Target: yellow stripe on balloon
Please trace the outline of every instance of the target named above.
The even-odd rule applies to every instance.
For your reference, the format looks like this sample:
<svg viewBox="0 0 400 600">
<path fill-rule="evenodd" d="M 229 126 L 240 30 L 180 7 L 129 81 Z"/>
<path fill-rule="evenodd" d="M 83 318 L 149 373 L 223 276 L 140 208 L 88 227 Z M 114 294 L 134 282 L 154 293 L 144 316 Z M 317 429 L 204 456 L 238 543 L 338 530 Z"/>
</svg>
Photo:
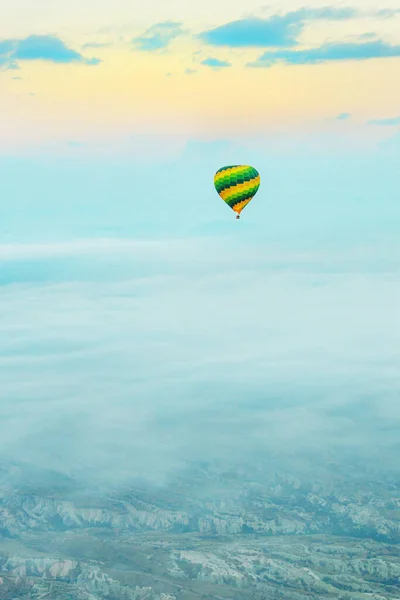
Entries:
<svg viewBox="0 0 400 600">
<path fill-rule="evenodd" d="M 247 204 L 251 201 L 253 197 L 250 198 L 239 203 L 233 206 L 233 210 L 239 214 Z"/>
</svg>

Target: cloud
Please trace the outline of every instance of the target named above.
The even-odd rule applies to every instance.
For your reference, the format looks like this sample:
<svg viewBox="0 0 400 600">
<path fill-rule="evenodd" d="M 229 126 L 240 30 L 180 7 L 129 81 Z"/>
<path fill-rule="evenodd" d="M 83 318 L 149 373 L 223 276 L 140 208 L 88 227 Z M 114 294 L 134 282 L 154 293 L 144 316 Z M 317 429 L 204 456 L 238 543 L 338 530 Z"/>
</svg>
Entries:
<svg viewBox="0 0 400 600">
<path fill-rule="evenodd" d="M 377 40 L 378 38 L 377 34 L 373 32 L 366 32 L 358 36 L 358 40 Z"/>
<path fill-rule="evenodd" d="M 216 68 L 223 68 L 230 67 L 231 63 L 214 58 L 209 57 L 211 58 L 204 59 L 201 63 L 202 64 L 209 67 Z"/>
<path fill-rule="evenodd" d="M 6 68 L 12 68 L 16 66 L 18 61 L 28 61 L 41 60 L 60 64 L 64 63 L 80 63 L 90 65 L 95 65 L 99 64 L 100 60 L 96 58 L 87 59 L 76 51 L 70 48 L 61 40 L 55 36 L 45 35 L 32 35 L 22 39 L 13 39 L 0 42 L 0 64 L 6 65 Z"/>
<path fill-rule="evenodd" d="M 347 120 L 351 118 L 351 113 L 342 113 L 338 115 L 334 118 L 334 120 L 339 121 Z"/>
<path fill-rule="evenodd" d="M 319 47 L 295 51 L 289 50 L 276 51 L 274 52 L 267 51 L 255 62 L 247 64 L 250 67 L 270 67 L 275 64 L 282 63 L 292 65 L 318 64 L 331 62 L 344 61 L 362 61 L 371 59 L 384 58 L 400 57 L 400 45 L 389 45 L 379 40 L 374 42 L 354 43 L 330 43 Z"/>
<path fill-rule="evenodd" d="M 107 42 L 100 43 L 102 42 L 87 42 L 89 43 L 85 43 L 82 47 L 83 49 L 90 48 L 99 48 L 108 47 L 112 44 L 108 42 L 106 43 Z"/>
<path fill-rule="evenodd" d="M 190 461 L 224 460 L 226 464 L 276 456 L 282 461 L 311 452 L 313 465 L 330 452 L 337 458 L 360 456 L 370 461 L 391 461 L 399 467 L 396 452 L 400 420 L 397 396 L 399 339 L 396 327 L 400 286 L 396 264 L 384 272 L 376 270 L 377 246 L 363 252 L 311 252 L 306 253 L 260 243 L 239 242 L 237 234 L 225 239 L 89 240 L 0 247 L 2 316 L 0 323 L 0 373 L 3 399 L 0 405 L 0 461 L 21 461 L 36 467 L 51 468 L 67 475 L 80 475 L 90 484 L 92 477 L 105 484 L 125 483 L 138 476 L 163 482 Z M 235 260 L 225 250 L 235 247 Z M 390 424 L 391 434 L 383 429 Z"/>
<path fill-rule="evenodd" d="M 185 70 L 185 74 L 189 74 L 187 75 L 193 74 L 197 72 L 197 70 L 189 68 L 188 68 L 186 69 Z"/>
<path fill-rule="evenodd" d="M 400 9 L 383 9 L 379 10 L 375 13 L 376 15 L 377 16 L 381 18 L 389 18 L 397 15 L 400 14 Z"/>
<path fill-rule="evenodd" d="M 227 23 L 218 27 L 204 32 L 199 35 L 200 40 L 210 45 L 217 46 L 242 47 L 287 47 L 297 45 L 297 38 L 303 30 L 307 21 L 323 19 L 334 20 L 343 20 L 352 18 L 358 15 L 357 11 L 349 9 L 324 8 L 326 9 L 303 9 L 282 15 L 273 15 L 267 19 L 255 18 L 248 18 Z"/>
<path fill-rule="evenodd" d="M 400 117 L 395 117 L 393 118 L 377 119 L 368 121 L 368 124 L 372 125 L 381 126 L 396 126 L 400 125 Z"/>
<path fill-rule="evenodd" d="M 10 44 L 6 41 L 7 42 L 0 42 L 0 70 L 19 70 L 19 66 L 14 59 L 12 52 L 12 48 Z"/>
<path fill-rule="evenodd" d="M 135 48 L 136 49 L 142 51 L 155 51 L 167 48 L 172 41 L 186 32 L 182 27 L 182 23 L 178 22 L 171 22 L 167 21 L 167 22 L 158 23 L 148 29 L 142 35 L 133 38 L 132 42 Z"/>
<path fill-rule="evenodd" d="M 289 19 L 281 17 L 274 17 L 268 20 L 256 18 L 250 18 L 231 22 L 200 34 L 199 38 L 204 42 L 210 45 L 217 46 L 243 47 L 284 46 L 290 46 L 295 45 L 296 39 L 302 28 L 301 24 L 295 23 Z"/>
</svg>

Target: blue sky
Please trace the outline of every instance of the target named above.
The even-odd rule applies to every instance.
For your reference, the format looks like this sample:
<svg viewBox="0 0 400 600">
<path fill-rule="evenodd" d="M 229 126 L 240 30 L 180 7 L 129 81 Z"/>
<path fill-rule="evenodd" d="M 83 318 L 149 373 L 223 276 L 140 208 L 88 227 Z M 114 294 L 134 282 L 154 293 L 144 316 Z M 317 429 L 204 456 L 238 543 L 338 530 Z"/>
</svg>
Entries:
<svg viewBox="0 0 400 600">
<path fill-rule="evenodd" d="M 309 135 L 308 139 L 273 137 L 265 140 L 204 142 L 192 141 L 170 158 L 159 156 L 157 160 L 145 157 L 140 163 L 136 158 L 78 156 L 85 148 L 71 148 L 72 155 L 62 158 L 39 154 L 35 157 L 0 157 L 0 172 L 3 189 L 1 208 L 3 216 L 1 227 L 2 239 L 14 242 L 69 239 L 92 237 L 161 237 L 233 234 L 238 236 L 238 243 L 245 236 L 277 240 L 287 245 L 306 242 L 319 243 L 325 237 L 339 246 L 345 237 L 350 244 L 396 236 L 399 212 L 396 190 L 400 184 L 397 166 L 400 147 L 395 142 L 373 149 L 348 144 L 337 135 L 330 140 Z M 258 194 L 243 214 L 240 228 L 232 229 L 233 214 L 218 197 L 213 187 L 213 174 L 221 164 L 252 163 L 261 172 L 262 185 Z M 337 125 L 344 125 L 353 119 L 338 115 Z M 152 148 L 168 142 L 155 138 Z"/>
</svg>

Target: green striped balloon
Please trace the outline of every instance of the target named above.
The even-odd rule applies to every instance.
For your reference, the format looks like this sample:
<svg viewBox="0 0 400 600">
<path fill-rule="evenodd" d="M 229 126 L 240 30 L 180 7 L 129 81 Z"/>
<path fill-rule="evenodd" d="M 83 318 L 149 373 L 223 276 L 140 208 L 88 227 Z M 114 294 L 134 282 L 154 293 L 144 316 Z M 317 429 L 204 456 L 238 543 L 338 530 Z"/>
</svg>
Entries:
<svg viewBox="0 0 400 600">
<path fill-rule="evenodd" d="M 217 192 L 220 196 L 237 214 L 238 219 L 242 210 L 252 199 L 257 192 L 260 186 L 260 176 L 258 172 L 254 167 L 245 165 L 231 165 L 220 168 L 215 174 L 214 179 L 214 184 Z"/>
</svg>

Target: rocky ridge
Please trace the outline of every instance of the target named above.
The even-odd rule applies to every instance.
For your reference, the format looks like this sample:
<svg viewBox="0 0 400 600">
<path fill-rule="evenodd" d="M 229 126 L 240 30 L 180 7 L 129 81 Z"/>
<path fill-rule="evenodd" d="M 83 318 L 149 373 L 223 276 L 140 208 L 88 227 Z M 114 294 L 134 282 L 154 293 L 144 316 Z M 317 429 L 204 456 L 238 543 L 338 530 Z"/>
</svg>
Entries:
<svg viewBox="0 0 400 600">
<path fill-rule="evenodd" d="M 229 473 L 203 468 L 163 488 L 140 486 L 94 494 L 80 493 L 66 489 L 36 490 L 7 483 L 0 490 L 0 600 L 28 600 L 32 598 L 55 600 L 202 600 L 214 598 L 221 600 L 337 600 L 400 600 L 400 498 L 398 481 L 388 478 L 356 480 L 351 477 L 324 480 L 295 477 L 286 473 Z"/>
</svg>

